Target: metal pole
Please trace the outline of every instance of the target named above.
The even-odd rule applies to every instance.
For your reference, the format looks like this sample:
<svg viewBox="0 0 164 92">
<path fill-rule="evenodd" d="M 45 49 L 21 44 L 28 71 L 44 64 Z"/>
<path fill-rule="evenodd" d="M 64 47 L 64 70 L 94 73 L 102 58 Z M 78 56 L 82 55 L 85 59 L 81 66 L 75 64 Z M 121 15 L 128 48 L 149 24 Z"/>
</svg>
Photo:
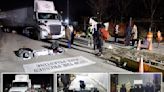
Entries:
<svg viewBox="0 0 164 92">
<path fill-rule="evenodd" d="M 69 0 L 67 0 L 67 18 L 69 21 Z"/>
</svg>

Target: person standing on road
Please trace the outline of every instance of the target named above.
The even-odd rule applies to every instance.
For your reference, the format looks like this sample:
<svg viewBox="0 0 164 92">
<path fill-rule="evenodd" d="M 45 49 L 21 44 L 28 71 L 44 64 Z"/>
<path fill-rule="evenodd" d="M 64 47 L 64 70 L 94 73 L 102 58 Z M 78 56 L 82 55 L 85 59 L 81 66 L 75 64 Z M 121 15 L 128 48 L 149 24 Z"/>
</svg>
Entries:
<svg viewBox="0 0 164 92">
<path fill-rule="evenodd" d="M 131 35 L 132 39 L 132 46 L 134 46 L 136 41 L 139 41 L 137 40 L 138 36 L 137 26 L 134 24 L 133 26 Z"/>
<path fill-rule="evenodd" d="M 104 29 L 105 31 L 105 26 L 104 25 L 100 25 L 100 27 L 98 27 L 98 34 L 97 43 L 97 47 L 99 50 L 98 56 L 102 56 L 103 48 L 103 33 L 102 33 Z"/>
<path fill-rule="evenodd" d="M 131 23 L 129 23 L 127 28 L 126 31 L 125 44 L 125 46 L 129 46 L 130 44 L 131 36 L 132 26 L 131 28 Z"/>
<path fill-rule="evenodd" d="M 86 35 L 87 33 L 87 38 L 89 38 L 88 46 L 93 46 L 93 29 L 92 25 L 90 25 L 87 30 Z"/>
<path fill-rule="evenodd" d="M 161 30 L 158 30 L 157 35 L 157 40 L 158 44 L 157 49 L 159 46 L 159 45 L 163 38 L 162 39 L 162 35 L 160 31 Z"/>
<path fill-rule="evenodd" d="M 122 84 L 122 86 L 120 90 L 120 92 L 127 92 L 125 85 L 126 84 Z"/>
<path fill-rule="evenodd" d="M 69 28 L 71 32 L 71 44 L 73 44 L 74 40 L 75 32 L 74 28 L 71 24 L 69 27 Z"/>
<path fill-rule="evenodd" d="M 70 74 L 61 74 L 61 81 L 63 85 L 63 91 L 65 92 L 69 92 L 68 89 L 69 91 L 68 87 L 71 82 L 70 78 Z"/>
<path fill-rule="evenodd" d="M 115 27 L 115 33 L 114 31 L 115 36 L 115 40 L 113 41 L 117 42 L 118 35 L 119 31 L 119 25 L 117 23 Z"/>
<path fill-rule="evenodd" d="M 94 46 L 93 47 L 95 51 L 97 48 L 97 41 L 99 34 L 98 30 L 97 29 L 97 25 L 94 25 L 93 30 L 92 28 L 93 32 L 93 35 L 92 33 L 93 37 L 93 44 Z"/>
<path fill-rule="evenodd" d="M 67 45 L 69 49 L 70 47 L 71 49 L 71 31 L 68 25 L 66 25 L 65 28 L 65 34 L 66 38 L 68 41 Z"/>
</svg>

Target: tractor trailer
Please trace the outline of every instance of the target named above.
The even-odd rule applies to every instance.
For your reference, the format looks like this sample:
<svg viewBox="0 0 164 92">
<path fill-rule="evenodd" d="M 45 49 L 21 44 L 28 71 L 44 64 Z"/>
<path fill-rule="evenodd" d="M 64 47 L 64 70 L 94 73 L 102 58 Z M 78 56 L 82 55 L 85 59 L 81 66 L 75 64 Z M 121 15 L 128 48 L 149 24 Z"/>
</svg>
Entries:
<svg viewBox="0 0 164 92">
<path fill-rule="evenodd" d="M 39 40 L 44 39 L 56 39 L 61 38 L 65 36 L 64 28 L 62 24 L 62 22 L 63 22 L 61 17 L 57 10 L 55 8 L 53 1 L 38 0 L 34 0 L 34 5 L 32 6 L 24 7 L 11 10 L 5 11 L 0 12 L 0 21 L 2 28 L 4 31 L 8 31 L 15 30 L 20 32 L 26 35 L 31 37 L 35 37 Z"/>
</svg>

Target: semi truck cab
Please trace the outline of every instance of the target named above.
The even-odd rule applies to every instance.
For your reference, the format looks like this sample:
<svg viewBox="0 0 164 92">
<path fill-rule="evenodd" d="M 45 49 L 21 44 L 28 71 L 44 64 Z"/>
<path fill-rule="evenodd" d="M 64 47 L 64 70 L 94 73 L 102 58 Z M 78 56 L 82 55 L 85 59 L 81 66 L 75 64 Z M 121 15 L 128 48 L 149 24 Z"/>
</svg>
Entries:
<svg viewBox="0 0 164 92">
<path fill-rule="evenodd" d="M 12 86 L 9 90 L 9 92 L 26 92 L 30 87 L 31 89 L 31 80 L 29 79 L 29 75 L 15 75 L 15 80 L 12 81 Z"/>
<path fill-rule="evenodd" d="M 64 31 L 64 27 L 62 25 L 62 20 L 60 15 L 59 15 L 57 10 L 55 10 L 55 7 L 53 1 L 36 0 L 35 0 L 34 3 L 34 7 L 35 17 L 38 25 L 37 26 L 38 34 L 37 32 L 39 39 L 56 39 L 64 37 L 65 33 Z"/>
</svg>

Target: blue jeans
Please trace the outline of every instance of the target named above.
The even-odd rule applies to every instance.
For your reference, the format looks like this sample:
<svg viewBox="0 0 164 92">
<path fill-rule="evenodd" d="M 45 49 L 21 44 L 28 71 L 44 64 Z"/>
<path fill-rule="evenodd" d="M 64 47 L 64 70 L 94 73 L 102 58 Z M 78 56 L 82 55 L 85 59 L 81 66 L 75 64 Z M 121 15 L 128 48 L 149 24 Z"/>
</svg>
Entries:
<svg viewBox="0 0 164 92">
<path fill-rule="evenodd" d="M 67 43 L 68 48 L 71 48 L 71 42 L 72 41 L 68 40 L 68 45 Z"/>
</svg>

